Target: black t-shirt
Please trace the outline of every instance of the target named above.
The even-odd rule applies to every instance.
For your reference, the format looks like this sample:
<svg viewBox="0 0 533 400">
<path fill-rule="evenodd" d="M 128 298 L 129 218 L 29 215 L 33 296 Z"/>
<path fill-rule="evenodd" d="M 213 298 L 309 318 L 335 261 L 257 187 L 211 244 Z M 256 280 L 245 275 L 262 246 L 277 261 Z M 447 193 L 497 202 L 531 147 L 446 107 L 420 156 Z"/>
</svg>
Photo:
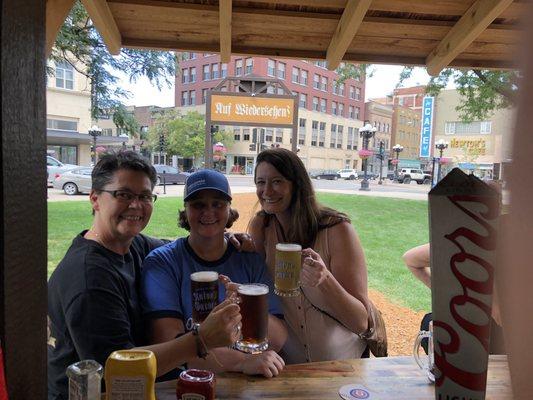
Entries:
<svg viewBox="0 0 533 400">
<path fill-rule="evenodd" d="M 48 399 L 68 399 L 68 380 L 65 373 L 68 366 L 80 360 L 89 359 L 95 360 L 103 366 L 110 353 L 116 350 L 127 349 L 147 344 L 146 341 L 139 296 L 140 273 L 143 260 L 151 250 L 165 243 L 165 242 L 142 235 L 135 237 L 126 255 L 120 255 L 109 250 L 94 241 L 85 239 L 83 232 L 74 239 L 70 248 L 50 278 L 48 284 Z"/>
</svg>

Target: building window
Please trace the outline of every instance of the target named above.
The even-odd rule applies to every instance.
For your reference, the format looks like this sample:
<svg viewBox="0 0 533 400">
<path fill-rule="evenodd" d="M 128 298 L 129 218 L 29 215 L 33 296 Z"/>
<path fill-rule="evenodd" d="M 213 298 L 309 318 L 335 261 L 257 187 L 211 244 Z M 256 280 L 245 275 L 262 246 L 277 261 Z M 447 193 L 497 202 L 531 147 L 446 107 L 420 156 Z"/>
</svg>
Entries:
<svg viewBox="0 0 533 400">
<path fill-rule="evenodd" d="M 221 78 L 226 78 L 227 76 L 227 63 L 223 63 L 221 66 Z"/>
<path fill-rule="evenodd" d="M 343 83 L 341 83 L 338 88 L 338 93 L 340 96 L 344 96 L 345 92 L 345 84 Z"/>
<path fill-rule="evenodd" d="M 349 98 L 351 99 L 355 99 L 355 88 L 354 86 L 350 86 L 349 89 Z"/>
<path fill-rule="evenodd" d="M 74 82 L 74 69 L 72 65 L 65 61 L 56 61 L 55 73 L 56 87 L 61 88 L 73 90 Z"/>
<path fill-rule="evenodd" d="M 312 131 L 311 146 L 317 146 L 318 142 L 318 130 L 319 122 L 313 120 L 312 123 Z"/>
<path fill-rule="evenodd" d="M 248 128 L 243 128 L 243 140 L 246 141 L 250 141 L 250 129 Z"/>
<path fill-rule="evenodd" d="M 445 122 L 445 134 L 449 135 L 454 134 L 462 134 L 466 135 L 471 134 L 491 134 L 491 121 L 475 121 L 470 123 L 460 122 Z"/>
<path fill-rule="evenodd" d="M 313 111 L 318 111 L 319 109 L 319 101 L 318 97 L 313 97 Z"/>
<path fill-rule="evenodd" d="M 331 124 L 330 143 L 330 148 L 334 148 L 336 147 L 337 133 L 337 125 L 335 124 Z"/>
<path fill-rule="evenodd" d="M 354 129 L 353 127 L 348 127 L 347 142 L 347 150 L 351 150 L 353 149 L 354 137 L 353 133 Z"/>
<path fill-rule="evenodd" d="M 313 81 L 313 88 L 317 89 L 318 91 L 320 88 L 320 76 L 318 74 L 314 74 Z"/>
<path fill-rule="evenodd" d="M 275 94 L 275 90 L 274 86 L 268 86 L 267 89 L 267 94 Z"/>
<path fill-rule="evenodd" d="M 209 89 L 202 89 L 202 104 L 205 104 L 206 103 L 207 95 L 207 90 Z"/>
<path fill-rule="evenodd" d="M 295 83 L 299 83 L 300 72 L 299 68 L 296 67 L 292 67 L 292 82 Z"/>
<path fill-rule="evenodd" d="M 275 76 L 275 61 L 270 59 L 269 58 L 267 65 L 267 75 L 273 77 Z"/>
<path fill-rule="evenodd" d="M 327 111 L 327 100 L 325 99 L 321 99 L 320 102 L 320 110 L 322 113 L 326 113 Z"/>
<path fill-rule="evenodd" d="M 344 117 L 344 105 L 343 103 L 339 103 L 338 106 L 338 115 L 342 117 Z"/>
<path fill-rule="evenodd" d="M 61 130 L 70 131 L 74 131 L 74 132 L 78 131 L 78 122 L 76 121 L 61 120 L 53 119 L 47 119 L 47 129 Z"/>
<path fill-rule="evenodd" d="M 281 62 L 278 62 L 277 71 L 277 75 L 279 79 L 285 79 L 286 75 L 286 64 Z"/>
<path fill-rule="evenodd" d="M 328 78 L 323 76 L 321 78 L 321 90 L 323 91 L 327 91 L 328 82 Z"/>
<path fill-rule="evenodd" d="M 241 59 L 239 59 L 235 61 L 235 75 L 237 76 L 241 76 L 243 72 L 243 60 Z"/>
<path fill-rule="evenodd" d="M 111 128 L 103 128 L 102 131 L 102 136 L 112 136 L 113 134 L 113 129 Z"/>
<path fill-rule="evenodd" d="M 240 141 L 241 133 L 240 128 L 234 128 L 234 140 L 236 141 Z"/>
<path fill-rule="evenodd" d="M 285 93 L 285 91 L 283 87 L 279 86 L 277 88 L 277 94 L 282 95 L 286 94 Z"/>
<path fill-rule="evenodd" d="M 326 123 L 324 122 L 320 122 L 319 135 L 318 147 L 324 147 L 326 131 Z"/>
<path fill-rule="evenodd" d="M 336 145 L 337 149 L 342 149 L 343 143 L 343 127 L 342 125 L 338 125 L 337 130 L 337 141 Z"/>
<path fill-rule="evenodd" d="M 300 118 L 299 121 L 298 140 L 298 144 L 303 145 L 305 144 L 306 130 L 306 119 Z"/>
<path fill-rule="evenodd" d="M 184 68 L 183 70 L 182 68 L 182 82 L 183 84 L 187 84 L 189 80 L 189 70 L 188 68 Z"/>
<path fill-rule="evenodd" d="M 307 108 L 307 94 L 301 93 L 299 95 L 299 107 L 303 108 Z"/>
<path fill-rule="evenodd" d="M 332 113 L 333 115 L 337 115 L 337 102 L 333 101 L 332 100 L 331 107 Z"/>
<path fill-rule="evenodd" d="M 278 143 L 282 143 L 283 139 L 283 129 L 278 129 L 280 128 L 276 129 L 276 133 L 275 142 Z"/>
<path fill-rule="evenodd" d="M 306 86 L 307 86 L 308 82 L 308 71 L 304 70 L 301 70 L 300 79 L 300 84 Z"/>
<path fill-rule="evenodd" d="M 268 128 L 265 132 L 265 142 L 272 142 L 273 140 L 273 133 L 274 133 L 273 129 Z"/>
<path fill-rule="evenodd" d="M 361 98 L 361 90 L 360 88 L 356 88 L 355 91 L 355 98 L 356 100 L 360 100 Z"/>
<path fill-rule="evenodd" d="M 197 53 L 191 52 L 190 54 L 189 52 L 190 59 L 196 59 L 197 57 Z"/>
<path fill-rule="evenodd" d="M 253 58 L 247 58 L 246 61 L 246 69 L 245 74 L 248 75 L 252 74 L 253 70 Z"/>
<path fill-rule="evenodd" d="M 219 74 L 219 64 L 217 63 L 218 64 L 213 64 L 211 65 L 212 75 L 212 79 L 219 79 L 220 75 Z"/>
<path fill-rule="evenodd" d="M 208 63 L 207 65 L 203 65 L 203 80 L 205 81 L 209 80 L 210 76 L 210 67 Z"/>
<path fill-rule="evenodd" d="M 196 92 L 197 91 L 193 90 L 189 92 L 189 105 L 196 105 Z"/>
<path fill-rule="evenodd" d="M 186 106 L 188 103 L 188 91 L 184 91 L 182 92 L 181 101 L 181 106 Z"/>
<path fill-rule="evenodd" d="M 191 67 L 190 69 L 189 78 L 189 82 L 192 83 L 196 82 L 196 67 Z"/>
<path fill-rule="evenodd" d="M 360 107 L 356 107 L 355 110 L 355 119 L 359 119 L 360 115 Z"/>
</svg>

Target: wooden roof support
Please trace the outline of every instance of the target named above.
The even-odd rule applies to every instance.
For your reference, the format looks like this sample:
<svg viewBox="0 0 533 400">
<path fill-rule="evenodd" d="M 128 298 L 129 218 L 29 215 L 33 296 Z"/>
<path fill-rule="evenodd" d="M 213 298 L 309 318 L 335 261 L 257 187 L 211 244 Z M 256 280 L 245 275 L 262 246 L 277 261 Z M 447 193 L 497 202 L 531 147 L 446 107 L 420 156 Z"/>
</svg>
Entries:
<svg viewBox="0 0 533 400">
<path fill-rule="evenodd" d="M 452 61 L 472 43 L 514 0 L 477 0 L 459 20 L 439 44 L 428 56 L 426 60 L 427 72 L 431 75 L 436 75 Z"/>
<path fill-rule="evenodd" d="M 231 55 L 232 23 L 232 0 L 219 0 L 219 18 L 220 40 L 220 55 L 222 63 L 229 63 Z"/>
<path fill-rule="evenodd" d="M 121 35 L 106 0 L 81 0 L 90 17 L 103 39 L 110 53 L 114 55 L 119 55 L 122 44 L 122 40 Z"/>
<path fill-rule="evenodd" d="M 329 70 L 335 70 L 339 65 L 346 51 L 351 43 L 361 24 L 365 15 L 373 0 L 348 0 L 348 1 L 327 50 L 326 57 Z"/>
<path fill-rule="evenodd" d="M 47 58 L 50 55 L 58 33 L 61 27 L 69 13 L 73 5 L 75 0 L 47 0 L 46 5 L 46 46 L 45 50 Z"/>
</svg>

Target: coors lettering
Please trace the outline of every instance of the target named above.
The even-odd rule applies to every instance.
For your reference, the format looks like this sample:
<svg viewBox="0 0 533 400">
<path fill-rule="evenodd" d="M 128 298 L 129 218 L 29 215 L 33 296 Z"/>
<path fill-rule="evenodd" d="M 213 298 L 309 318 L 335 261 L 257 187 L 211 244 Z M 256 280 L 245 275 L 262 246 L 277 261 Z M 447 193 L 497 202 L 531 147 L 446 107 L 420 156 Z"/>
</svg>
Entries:
<svg viewBox="0 0 533 400">
<path fill-rule="evenodd" d="M 466 399 L 481 400 L 485 398 L 487 371 L 494 270 L 494 253 L 496 248 L 498 219 L 500 212 L 500 195 L 474 176 L 468 176 L 456 167 L 429 194 L 432 283 L 432 296 L 434 343 L 436 400 Z"/>
</svg>

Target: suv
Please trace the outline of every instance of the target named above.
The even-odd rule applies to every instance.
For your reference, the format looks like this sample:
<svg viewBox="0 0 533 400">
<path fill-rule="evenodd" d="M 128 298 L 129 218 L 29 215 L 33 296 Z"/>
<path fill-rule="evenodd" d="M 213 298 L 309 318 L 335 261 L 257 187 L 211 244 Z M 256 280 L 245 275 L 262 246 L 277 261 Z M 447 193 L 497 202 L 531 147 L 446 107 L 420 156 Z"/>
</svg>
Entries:
<svg viewBox="0 0 533 400">
<path fill-rule="evenodd" d="M 53 157 L 47 155 L 47 173 L 48 177 L 47 180 L 48 186 L 52 186 L 56 176 L 63 172 L 79 167 L 78 165 L 69 164 L 65 164 L 61 162 Z"/>
<path fill-rule="evenodd" d="M 402 168 L 398 175 L 398 182 L 408 184 L 412 181 L 416 181 L 418 185 L 419 184 L 429 184 L 431 181 L 431 175 L 425 173 L 420 169 Z"/>
<path fill-rule="evenodd" d="M 358 173 L 353 169 L 342 169 L 337 171 L 341 178 L 349 180 L 353 180 L 358 178 Z"/>
</svg>

